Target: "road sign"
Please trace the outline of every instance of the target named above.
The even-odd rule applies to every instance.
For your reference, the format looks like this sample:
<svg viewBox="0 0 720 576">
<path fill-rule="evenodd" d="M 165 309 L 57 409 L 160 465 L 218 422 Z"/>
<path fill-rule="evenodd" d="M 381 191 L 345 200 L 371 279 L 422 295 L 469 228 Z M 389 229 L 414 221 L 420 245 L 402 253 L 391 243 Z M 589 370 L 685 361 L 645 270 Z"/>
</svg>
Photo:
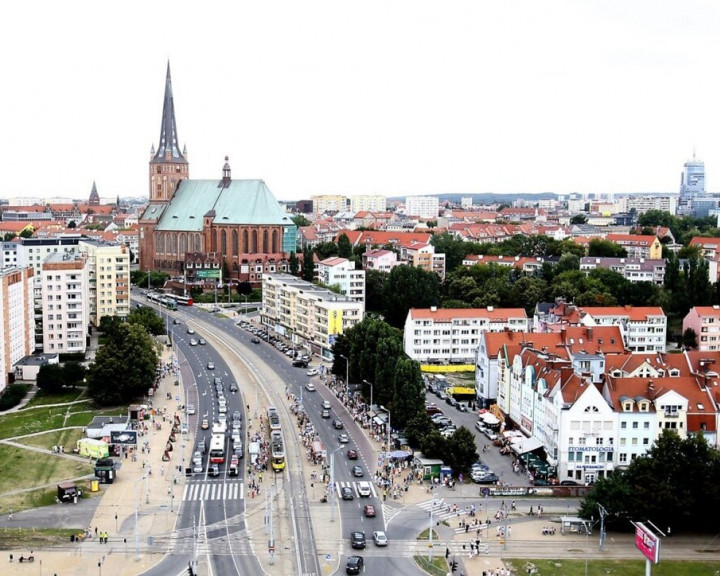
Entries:
<svg viewBox="0 0 720 576">
<path fill-rule="evenodd" d="M 332 560 L 332 556 L 330 554 L 326 554 L 325 557 L 326 560 Z"/>
</svg>

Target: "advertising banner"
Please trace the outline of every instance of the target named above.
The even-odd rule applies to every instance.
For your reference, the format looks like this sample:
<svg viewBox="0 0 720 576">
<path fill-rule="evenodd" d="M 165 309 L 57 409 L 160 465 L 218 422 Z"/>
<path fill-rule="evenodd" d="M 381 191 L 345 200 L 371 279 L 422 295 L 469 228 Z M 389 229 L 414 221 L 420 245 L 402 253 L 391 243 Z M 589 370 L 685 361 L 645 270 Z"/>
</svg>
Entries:
<svg viewBox="0 0 720 576">
<path fill-rule="evenodd" d="M 137 445 L 137 431 L 133 430 L 124 430 L 122 431 L 111 431 L 110 439 L 110 443 L 112 444 L 133 445 Z"/>
<path fill-rule="evenodd" d="M 642 523 L 635 523 L 635 544 L 636 546 L 646 558 L 656 564 L 659 562 L 660 539 L 653 532 Z"/>
</svg>

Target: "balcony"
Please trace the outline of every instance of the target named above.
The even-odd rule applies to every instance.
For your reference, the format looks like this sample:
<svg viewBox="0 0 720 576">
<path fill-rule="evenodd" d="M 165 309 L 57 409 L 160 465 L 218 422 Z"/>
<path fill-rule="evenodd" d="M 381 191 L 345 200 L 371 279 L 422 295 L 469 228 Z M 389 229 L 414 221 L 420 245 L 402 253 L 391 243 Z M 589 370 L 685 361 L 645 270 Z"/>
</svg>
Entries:
<svg viewBox="0 0 720 576">
<path fill-rule="evenodd" d="M 676 412 L 665 412 L 664 414 L 664 418 L 669 419 L 676 419 L 680 417 L 680 414 Z"/>
</svg>

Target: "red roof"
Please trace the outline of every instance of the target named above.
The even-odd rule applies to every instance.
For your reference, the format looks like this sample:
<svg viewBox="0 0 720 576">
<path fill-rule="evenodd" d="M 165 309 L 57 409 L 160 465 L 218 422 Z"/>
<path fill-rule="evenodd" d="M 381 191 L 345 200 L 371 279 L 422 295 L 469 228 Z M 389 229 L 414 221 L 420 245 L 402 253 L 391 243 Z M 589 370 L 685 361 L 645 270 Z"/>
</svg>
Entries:
<svg viewBox="0 0 720 576">
<path fill-rule="evenodd" d="M 522 308 L 494 308 L 490 309 L 484 308 L 457 308 L 447 309 L 439 308 L 434 310 L 429 308 L 423 309 L 413 309 L 410 309 L 411 316 L 415 319 L 432 319 L 436 321 L 448 321 L 459 318 L 487 318 L 500 321 L 511 318 L 527 318 L 526 311 Z"/>
</svg>

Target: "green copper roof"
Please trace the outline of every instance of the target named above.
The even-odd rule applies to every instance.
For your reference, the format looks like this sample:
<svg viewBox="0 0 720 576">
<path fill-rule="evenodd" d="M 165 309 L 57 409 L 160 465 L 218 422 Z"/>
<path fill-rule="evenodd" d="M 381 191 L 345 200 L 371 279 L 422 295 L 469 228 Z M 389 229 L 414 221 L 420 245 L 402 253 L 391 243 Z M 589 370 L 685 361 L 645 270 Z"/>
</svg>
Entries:
<svg viewBox="0 0 720 576">
<path fill-rule="evenodd" d="M 291 225 L 293 223 L 262 180 L 231 180 L 223 186 L 223 180 L 182 180 L 169 204 L 162 215 L 157 227 L 158 231 L 202 231 L 204 216 L 214 212 L 214 225 L 228 224 Z"/>
<path fill-rule="evenodd" d="M 161 217 L 166 205 L 162 203 L 155 204 L 151 202 L 148 206 L 140 219 L 143 220 L 152 220 L 157 222 Z"/>
</svg>

